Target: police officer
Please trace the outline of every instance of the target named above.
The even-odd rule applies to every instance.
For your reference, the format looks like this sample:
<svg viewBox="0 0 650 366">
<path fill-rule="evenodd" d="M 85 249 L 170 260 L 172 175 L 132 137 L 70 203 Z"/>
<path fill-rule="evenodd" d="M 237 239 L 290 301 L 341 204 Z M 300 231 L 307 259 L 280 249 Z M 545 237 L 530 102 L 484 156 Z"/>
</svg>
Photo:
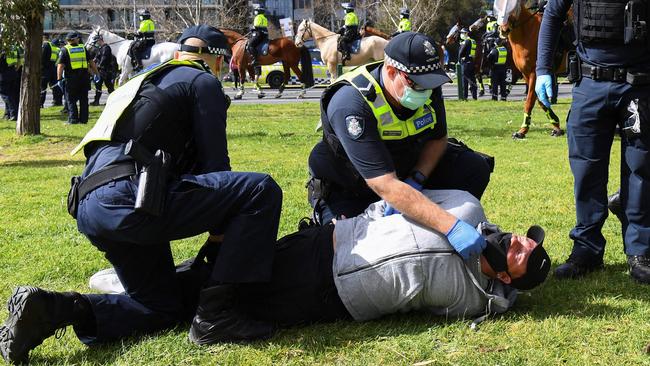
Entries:
<svg viewBox="0 0 650 366">
<path fill-rule="evenodd" d="M 92 105 L 98 106 L 102 93 L 102 86 L 105 85 L 109 94 L 113 92 L 114 88 L 113 57 L 111 47 L 105 43 L 102 36 L 98 34 L 93 42 L 97 50 L 94 60 L 99 72 L 99 77 L 95 83 L 95 89 L 96 91 Z"/>
<path fill-rule="evenodd" d="M 52 106 L 62 106 L 62 100 L 63 92 L 56 84 L 57 79 L 56 76 L 56 63 L 60 49 L 52 41 L 51 43 L 49 34 L 45 33 L 43 35 L 43 40 L 41 56 L 41 67 L 42 65 L 40 103 L 43 109 L 47 92 L 47 88 L 50 87 L 53 95 L 53 101 Z"/>
<path fill-rule="evenodd" d="M 351 43 L 360 38 L 359 29 L 359 21 L 357 16 L 354 11 L 354 4 L 349 2 L 341 4 L 346 13 L 344 19 L 344 25 L 340 28 L 338 32 L 340 35 L 338 45 L 338 49 L 342 54 L 342 62 L 344 65 L 346 60 L 350 60 L 351 56 L 350 53 L 351 53 L 350 49 Z"/>
<path fill-rule="evenodd" d="M 401 18 L 398 27 L 397 33 L 408 32 L 406 31 L 411 31 L 411 27 L 412 27 L 410 19 L 410 10 L 405 7 L 400 9 L 400 16 Z"/>
<path fill-rule="evenodd" d="M 259 66 L 257 47 L 264 42 L 268 41 L 268 21 L 265 15 L 265 8 L 260 4 L 254 4 L 254 15 L 253 26 L 250 40 L 248 42 L 248 51 L 251 56 L 252 61 L 252 65 L 255 69 L 256 79 L 261 74 L 261 70 L 257 70 Z"/>
<path fill-rule="evenodd" d="M 491 14 L 487 14 L 486 17 L 486 32 L 482 35 L 483 39 L 489 39 L 487 38 L 495 39 L 499 38 L 498 33 L 498 24 L 495 17 Z"/>
<path fill-rule="evenodd" d="M 498 38 L 497 37 L 496 42 L 487 55 L 487 61 L 491 64 L 490 75 L 492 100 L 497 100 L 500 90 L 501 101 L 506 101 L 507 94 L 506 87 L 506 63 L 508 51 L 504 44 L 506 40 Z"/>
<path fill-rule="evenodd" d="M 572 3 L 577 41 L 577 57 L 570 60 L 570 78 L 575 81 L 571 111 L 567 123 L 570 168 L 573 172 L 577 224 L 569 234 L 574 243 L 572 252 L 567 261 L 555 270 L 555 276 L 561 279 L 582 276 L 603 266 L 603 255 L 606 242 L 601 230 L 607 216 L 607 188 L 610 151 L 617 124 L 621 126 L 621 204 L 624 210 L 622 225 L 623 240 L 631 277 L 643 283 L 650 283 L 650 157 L 648 150 L 650 146 L 650 44 L 647 4 L 609 0 L 595 2 L 584 0 L 549 0 L 546 6 L 539 36 L 536 89 L 540 101 L 547 105 L 552 94 L 551 68 L 554 51 L 563 22 Z"/>
<path fill-rule="evenodd" d="M 148 9 L 142 9 L 138 11 L 140 23 L 139 28 L 135 36 L 136 38 L 129 48 L 129 55 L 131 58 L 132 65 L 135 71 L 140 71 L 143 67 L 140 57 L 142 51 L 147 49 L 155 44 L 155 25 L 151 17 L 151 15 Z"/>
<path fill-rule="evenodd" d="M 474 60 L 476 54 L 477 44 L 475 40 L 469 37 L 467 28 L 462 28 L 460 34 L 460 38 L 462 42 L 459 49 L 459 54 L 458 58 L 462 64 L 463 78 L 464 81 L 463 86 L 463 99 L 467 101 L 468 93 L 468 87 L 471 91 L 472 97 L 475 101 L 477 98 L 477 85 L 475 73 Z"/>
<path fill-rule="evenodd" d="M 109 102 L 97 123 L 73 152 L 84 150 L 87 162 L 76 191 L 78 196 L 77 226 L 113 265 L 126 290 L 126 294 L 81 295 L 77 293 L 56 293 L 30 287 L 17 288 L 11 301 L 22 312 L 12 312 L 0 340 L 0 352 L 8 361 L 26 360 L 29 350 L 53 334 L 57 328 L 73 324 L 80 341 L 90 344 L 120 339 L 137 333 L 149 333 L 171 327 L 186 319 L 183 291 L 175 272 L 170 241 L 206 233 L 223 235 L 216 261 L 205 287 L 199 294 L 199 304 L 190 329 L 190 339 L 197 344 L 254 339 L 272 335 L 273 326 L 249 319 L 235 310 L 237 285 L 270 281 L 281 206 L 281 190 L 271 177 L 265 174 L 231 172 L 226 140 L 226 111 L 229 103 L 217 77 L 213 74 L 229 49 L 225 36 L 212 26 L 200 25 L 187 28 L 179 38 L 180 49 L 175 58 L 132 79 L 115 91 L 115 103 Z M 135 194 L 152 188 L 153 201 L 146 203 L 147 195 Z"/>
<path fill-rule="evenodd" d="M 95 77 L 99 77 L 97 69 L 92 58 L 86 51 L 84 46 L 79 44 L 81 37 L 78 32 L 72 31 L 65 37 L 68 43 L 65 47 L 61 48 L 57 63 L 57 83 L 61 89 L 65 91 L 68 110 L 68 117 L 67 124 L 75 124 L 79 123 L 84 124 L 88 122 L 88 92 L 90 88 L 89 81 L 89 67 Z M 76 106 L 79 101 L 79 107 Z"/>
<path fill-rule="evenodd" d="M 490 168 L 484 159 L 471 151 L 456 147 L 448 148 L 445 110 L 440 86 L 450 80 L 440 66 L 434 40 L 420 33 L 404 32 L 392 39 L 386 47 L 384 61 L 367 64 L 343 75 L 325 91 L 321 100 L 321 117 L 324 135 L 323 140 L 314 147 L 309 158 L 311 179 L 308 185 L 310 200 L 317 220 L 322 224 L 338 217 L 352 217 L 362 212 L 370 203 L 382 198 L 386 203 L 384 215 L 402 212 L 422 224 L 446 235 L 459 252 L 468 253 L 479 249 L 485 243 L 476 237 L 474 228 L 448 215 L 419 192 L 424 188 L 454 188 L 468 191 L 477 197 L 481 196 L 489 180 Z"/>
<path fill-rule="evenodd" d="M 0 94 L 5 105 L 5 113 L 3 117 L 9 120 L 16 121 L 18 116 L 21 74 L 22 50 L 17 46 L 13 46 L 5 53 L 0 54 Z"/>
</svg>

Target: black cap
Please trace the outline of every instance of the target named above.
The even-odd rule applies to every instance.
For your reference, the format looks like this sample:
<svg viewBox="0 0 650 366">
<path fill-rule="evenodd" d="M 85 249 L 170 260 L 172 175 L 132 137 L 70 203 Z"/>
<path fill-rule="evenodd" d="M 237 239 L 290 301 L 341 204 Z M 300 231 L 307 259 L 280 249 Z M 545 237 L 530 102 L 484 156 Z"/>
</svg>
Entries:
<svg viewBox="0 0 650 366">
<path fill-rule="evenodd" d="M 180 50 L 183 51 L 195 53 L 207 53 L 217 55 L 230 55 L 230 49 L 226 38 L 224 34 L 216 28 L 208 25 L 195 25 L 197 26 L 192 26 L 184 30 L 178 41 L 181 45 Z M 207 47 L 197 47 L 183 44 L 188 38 L 197 38 L 207 43 Z"/>
<path fill-rule="evenodd" d="M 550 270 L 551 264 L 550 258 L 542 245 L 545 237 L 545 232 L 540 226 L 534 225 L 528 229 L 526 236 L 539 244 L 532 250 L 527 262 L 526 273 L 522 276 L 512 280 L 510 284 L 511 286 L 520 290 L 529 290 L 539 285 L 544 282 Z"/>
<path fill-rule="evenodd" d="M 386 60 L 386 64 L 394 67 L 408 74 L 409 79 L 425 89 L 434 89 L 451 80 L 441 67 L 436 42 L 429 37 L 421 33 L 411 32 L 403 32 L 390 40 L 385 49 Z"/>
<path fill-rule="evenodd" d="M 66 36 L 66 40 L 79 39 L 81 38 L 80 34 L 76 31 L 70 31 Z"/>
</svg>

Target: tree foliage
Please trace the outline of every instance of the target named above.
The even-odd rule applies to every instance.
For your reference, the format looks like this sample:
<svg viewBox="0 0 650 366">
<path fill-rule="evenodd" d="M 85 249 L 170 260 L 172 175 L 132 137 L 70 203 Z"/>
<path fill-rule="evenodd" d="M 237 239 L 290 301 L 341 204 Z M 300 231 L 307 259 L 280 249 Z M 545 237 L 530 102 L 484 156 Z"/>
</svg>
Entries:
<svg viewBox="0 0 650 366">
<path fill-rule="evenodd" d="M 0 48 L 5 50 L 12 45 L 19 44 L 25 44 L 30 33 L 36 30 L 29 29 L 29 25 L 36 19 L 41 19 L 41 25 L 43 17 L 46 10 L 53 12 L 60 12 L 58 0 L 0 0 Z"/>
</svg>

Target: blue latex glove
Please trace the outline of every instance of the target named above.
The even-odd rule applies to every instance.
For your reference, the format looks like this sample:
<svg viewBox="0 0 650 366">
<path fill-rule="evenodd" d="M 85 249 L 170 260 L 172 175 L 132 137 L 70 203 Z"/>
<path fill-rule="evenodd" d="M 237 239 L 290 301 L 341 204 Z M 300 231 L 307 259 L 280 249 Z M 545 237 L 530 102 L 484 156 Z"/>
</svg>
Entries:
<svg viewBox="0 0 650 366">
<path fill-rule="evenodd" d="M 467 260 L 470 256 L 480 254 L 487 245 L 485 240 L 474 227 L 461 220 L 457 219 L 457 220 L 450 230 L 446 235 L 450 243 L 461 256 L 463 259 Z"/>
<path fill-rule="evenodd" d="M 399 214 L 400 212 L 389 204 L 388 202 L 385 202 L 384 212 L 384 216 L 389 216 L 395 214 Z M 413 188 L 418 191 L 421 191 L 423 188 L 423 186 L 416 182 L 416 181 L 409 177 L 409 178 L 405 179 L 403 182 L 409 185 Z"/>
<path fill-rule="evenodd" d="M 56 85 L 63 93 L 64 89 L 64 79 L 61 79 L 57 81 Z"/>
<path fill-rule="evenodd" d="M 101 77 L 98 75 L 94 75 L 93 78 L 93 82 L 96 84 L 100 82 L 101 81 Z"/>
<path fill-rule="evenodd" d="M 549 99 L 553 97 L 552 79 L 551 75 L 538 75 L 536 79 L 535 87 L 535 91 L 539 100 L 548 108 L 552 107 Z"/>
</svg>

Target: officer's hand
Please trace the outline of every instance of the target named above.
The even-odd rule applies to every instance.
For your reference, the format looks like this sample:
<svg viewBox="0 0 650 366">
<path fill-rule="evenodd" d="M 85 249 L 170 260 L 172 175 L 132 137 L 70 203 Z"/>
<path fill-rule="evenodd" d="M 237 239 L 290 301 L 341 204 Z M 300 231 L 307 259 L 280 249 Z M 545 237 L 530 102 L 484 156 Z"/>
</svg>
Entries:
<svg viewBox="0 0 650 366">
<path fill-rule="evenodd" d="M 546 107 L 550 108 L 551 106 L 549 99 L 553 97 L 552 79 L 550 75 L 538 75 L 536 79 L 535 90 L 538 98 Z"/>
<path fill-rule="evenodd" d="M 458 219 L 457 220 L 450 230 L 446 235 L 450 243 L 463 259 L 467 260 L 472 255 L 480 254 L 486 246 L 486 241 L 479 233 L 477 230 L 467 223 Z"/>
<path fill-rule="evenodd" d="M 64 79 L 59 79 L 61 80 L 58 80 L 56 84 L 58 88 L 62 91 L 64 90 Z"/>
<path fill-rule="evenodd" d="M 93 76 L 93 82 L 96 84 L 100 82 L 101 81 L 101 77 L 100 76 L 96 74 L 96 75 Z"/>
<path fill-rule="evenodd" d="M 400 211 L 391 206 L 388 202 L 385 202 L 384 212 L 384 216 L 389 216 L 395 214 L 400 214 Z M 411 178 L 410 177 L 406 179 L 403 182 L 407 184 L 413 188 L 418 191 L 421 191 L 424 187 Z"/>
</svg>

